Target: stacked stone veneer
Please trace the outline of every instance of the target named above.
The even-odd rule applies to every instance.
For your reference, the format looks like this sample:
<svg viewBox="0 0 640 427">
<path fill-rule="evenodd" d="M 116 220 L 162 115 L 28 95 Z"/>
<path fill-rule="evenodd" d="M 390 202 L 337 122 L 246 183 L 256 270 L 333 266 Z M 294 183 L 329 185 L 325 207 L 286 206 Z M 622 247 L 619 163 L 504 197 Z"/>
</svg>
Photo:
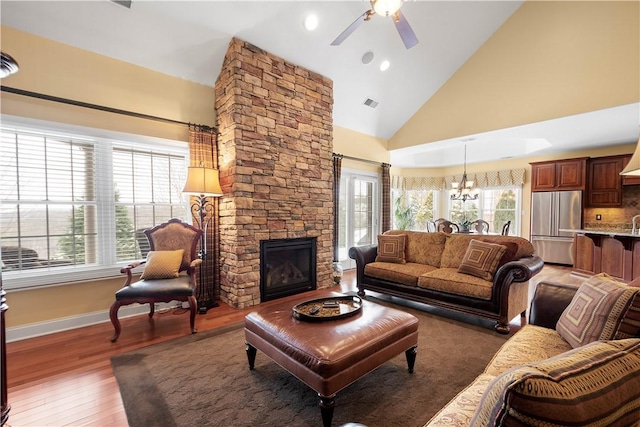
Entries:
<svg viewBox="0 0 640 427">
<path fill-rule="evenodd" d="M 317 237 L 317 288 L 325 288 L 331 285 L 332 259 L 333 211 L 332 120 L 333 92 L 331 80 L 273 55 L 255 46 L 234 38 L 230 44 L 215 89 L 215 104 L 220 134 L 218 140 L 221 181 L 224 194 L 220 201 L 220 251 L 221 271 L 220 298 L 233 307 L 242 308 L 260 304 L 260 240 L 307 237 Z"/>
</svg>

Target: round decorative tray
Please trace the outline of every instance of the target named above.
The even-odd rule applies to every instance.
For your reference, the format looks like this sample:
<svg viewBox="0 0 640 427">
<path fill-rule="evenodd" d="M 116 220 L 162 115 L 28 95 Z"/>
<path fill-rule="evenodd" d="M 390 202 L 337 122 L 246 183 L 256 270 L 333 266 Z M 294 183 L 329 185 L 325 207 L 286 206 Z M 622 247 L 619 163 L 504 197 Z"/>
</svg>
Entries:
<svg viewBox="0 0 640 427">
<path fill-rule="evenodd" d="M 331 297 L 312 300 L 301 303 L 293 307 L 292 312 L 293 317 L 299 320 L 310 321 L 323 321 L 340 319 L 352 316 L 358 313 L 362 307 L 362 301 L 360 297 L 356 296 L 339 296 L 337 297 Z"/>
</svg>

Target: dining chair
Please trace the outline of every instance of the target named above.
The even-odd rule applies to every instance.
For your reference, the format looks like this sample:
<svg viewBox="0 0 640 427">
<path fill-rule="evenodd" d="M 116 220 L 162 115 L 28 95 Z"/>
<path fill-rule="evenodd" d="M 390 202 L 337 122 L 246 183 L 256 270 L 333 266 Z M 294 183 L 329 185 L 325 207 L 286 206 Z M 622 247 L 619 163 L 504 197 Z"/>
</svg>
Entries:
<svg viewBox="0 0 640 427">
<path fill-rule="evenodd" d="M 437 231 L 441 231 L 449 234 L 454 233 L 458 233 L 459 231 L 459 226 L 456 224 L 447 220 L 443 220 L 437 224 Z"/>
<path fill-rule="evenodd" d="M 137 303 L 150 305 L 149 318 L 153 318 L 156 302 L 186 301 L 189 303 L 191 332 L 196 334 L 195 319 L 197 307 L 196 293 L 195 270 L 202 261 L 198 256 L 197 250 L 203 231 L 174 217 L 167 222 L 144 231 L 149 243 L 149 249 L 146 260 L 133 262 L 120 270 L 127 276 L 124 286 L 115 293 L 115 300 L 110 309 L 110 319 L 114 327 L 114 334 L 111 338 L 112 343 L 117 340 L 121 331 L 121 327 L 118 317 L 118 311 L 121 306 Z M 132 282 L 132 269 L 144 265 L 140 280 Z"/>
<path fill-rule="evenodd" d="M 505 236 L 509 235 L 509 230 L 511 222 L 510 220 L 504 224 L 502 228 L 501 235 Z"/>
<path fill-rule="evenodd" d="M 437 230 L 436 222 L 431 220 L 427 220 L 426 224 L 427 232 L 436 232 Z"/>
<path fill-rule="evenodd" d="M 480 219 L 477 219 L 471 223 L 469 227 L 469 229 L 476 232 L 480 234 L 487 234 L 489 231 L 490 226 L 488 222 L 484 220 Z"/>
</svg>

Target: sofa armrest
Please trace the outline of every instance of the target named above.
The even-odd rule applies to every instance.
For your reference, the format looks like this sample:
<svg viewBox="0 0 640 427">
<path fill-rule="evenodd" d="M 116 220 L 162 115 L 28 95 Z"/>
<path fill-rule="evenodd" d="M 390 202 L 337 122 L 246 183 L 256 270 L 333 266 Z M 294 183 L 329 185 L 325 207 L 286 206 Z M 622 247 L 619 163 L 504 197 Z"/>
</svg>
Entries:
<svg viewBox="0 0 640 427">
<path fill-rule="evenodd" d="M 554 282 L 542 281 L 537 284 L 531 304 L 528 323 L 552 329 L 555 329 L 556 324 L 564 310 L 570 303 L 578 287 L 577 286 Z"/>
<path fill-rule="evenodd" d="M 374 245 L 370 245 L 355 247 L 351 247 L 348 253 L 349 257 L 356 261 L 357 283 L 358 285 L 361 284 L 364 277 L 364 271 L 365 265 L 369 263 L 374 262 L 377 255 L 377 244 L 372 244 Z"/>
</svg>

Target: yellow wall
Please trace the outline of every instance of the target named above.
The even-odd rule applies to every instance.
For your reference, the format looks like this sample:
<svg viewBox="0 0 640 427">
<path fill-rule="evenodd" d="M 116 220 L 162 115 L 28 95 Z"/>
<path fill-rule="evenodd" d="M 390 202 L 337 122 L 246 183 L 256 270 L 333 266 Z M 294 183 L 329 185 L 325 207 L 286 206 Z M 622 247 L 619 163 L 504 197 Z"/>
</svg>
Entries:
<svg viewBox="0 0 640 427">
<path fill-rule="evenodd" d="M 389 163 L 390 154 L 387 148 L 387 141 L 383 139 L 360 133 L 355 131 L 340 127 L 334 125 L 334 141 L 333 152 L 339 154 L 365 160 L 383 163 Z M 380 166 L 374 164 L 346 159 L 343 159 L 342 167 L 361 170 L 380 173 Z"/>
<path fill-rule="evenodd" d="M 640 101 L 640 2 L 610 1 L 595 2 L 565 1 L 526 1 L 491 37 L 419 110 L 389 141 L 389 149 L 395 149 L 578 114 L 633 103 Z"/>
<path fill-rule="evenodd" d="M 60 97 L 163 118 L 212 126 L 215 125 L 214 96 L 213 88 L 180 79 L 87 51 L 2 26 L 0 30 L 3 51 L 8 53 L 18 61 L 20 67 L 19 72 L 1 80 L 4 86 Z M 1 113 L 6 114 L 162 138 L 188 141 L 187 126 L 169 124 L 130 117 L 21 96 L 2 92 L 1 97 Z"/>
<path fill-rule="evenodd" d="M 2 80 L 2 85 L 15 88 L 181 121 L 214 126 L 215 121 L 213 88 L 190 82 L 39 37 L 6 27 L 0 27 L 3 51 L 11 54 L 19 63 L 20 71 Z M 121 278 L 30 290 L 7 290 L 7 298 L 10 308 L 5 315 L 9 328 L 107 310 L 114 299 L 114 293 L 125 281 Z M 188 141 L 187 126 L 167 124 L 35 99 L 2 92 L 0 100 L 2 114 L 25 117 L 168 139 Z"/>
</svg>

